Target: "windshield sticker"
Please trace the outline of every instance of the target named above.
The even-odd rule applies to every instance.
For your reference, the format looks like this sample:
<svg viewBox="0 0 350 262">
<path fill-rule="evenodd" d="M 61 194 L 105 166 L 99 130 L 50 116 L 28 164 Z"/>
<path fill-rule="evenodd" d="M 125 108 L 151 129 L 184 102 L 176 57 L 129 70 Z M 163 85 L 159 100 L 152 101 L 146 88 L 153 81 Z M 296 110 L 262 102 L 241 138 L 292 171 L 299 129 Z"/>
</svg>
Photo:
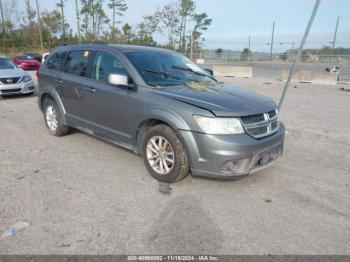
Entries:
<svg viewBox="0 0 350 262">
<path fill-rule="evenodd" d="M 90 56 L 89 55 L 89 51 L 84 51 L 84 52 L 83 56 L 86 57 Z"/>
</svg>

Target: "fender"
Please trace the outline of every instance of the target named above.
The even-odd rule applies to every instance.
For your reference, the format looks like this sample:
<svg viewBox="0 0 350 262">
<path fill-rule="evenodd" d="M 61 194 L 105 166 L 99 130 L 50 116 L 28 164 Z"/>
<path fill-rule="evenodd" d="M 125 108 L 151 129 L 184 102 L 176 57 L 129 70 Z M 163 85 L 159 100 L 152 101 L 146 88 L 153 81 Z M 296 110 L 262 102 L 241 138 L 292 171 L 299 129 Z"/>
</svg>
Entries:
<svg viewBox="0 0 350 262">
<path fill-rule="evenodd" d="M 150 108 L 137 115 L 133 121 L 131 128 L 133 132 L 131 138 L 132 143 L 136 146 L 136 140 L 138 129 L 142 122 L 146 121 L 147 120 L 154 119 L 162 121 L 166 123 L 170 126 L 175 130 L 185 130 L 189 131 L 190 129 L 189 125 L 177 114 L 166 109 L 160 108 Z"/>
<path fill-rule="evenodd" d="M 61 99 L 58 93 L 55 88 L 56 87 L 50 86 L 46 86 L 42 91 L 39 97 L 38 98 L 39 107 L 43 112 L 42 104 L 42 100 L 43 96 L 48 95 L 53 99 L 58 106 L 60 110 L 62 113 L 62 120 L 64 124 L 67 124 L 66 115 L 66 111 Z"/>
</svg>

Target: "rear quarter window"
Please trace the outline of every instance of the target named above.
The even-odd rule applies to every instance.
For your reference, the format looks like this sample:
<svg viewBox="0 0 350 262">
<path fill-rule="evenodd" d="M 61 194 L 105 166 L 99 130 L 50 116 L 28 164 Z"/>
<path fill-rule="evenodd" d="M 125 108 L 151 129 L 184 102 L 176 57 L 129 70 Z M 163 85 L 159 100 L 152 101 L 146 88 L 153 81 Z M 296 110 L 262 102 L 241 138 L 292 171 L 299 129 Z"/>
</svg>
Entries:
<svg viewBox="0 0 350 262">
<path fill-rule="evenodd" d="M 81 76 L 87 76 L 87 72 L 89 60 L 91 55 L 90 53 L 92 52 L 85 50 L 83 51 L 71 51 L 67 56 L 63 67 L 63 71 L 70 74 Z"/>
<path fill-rule="evenodd" d="M 47 69 L 54 70 L 60 70 L 64 59 L 66 54 L 66 52 L 58 52 L 56 53 L 55 53 L 49 58 L 45 64 L 45 68 Z"/>
</svg>

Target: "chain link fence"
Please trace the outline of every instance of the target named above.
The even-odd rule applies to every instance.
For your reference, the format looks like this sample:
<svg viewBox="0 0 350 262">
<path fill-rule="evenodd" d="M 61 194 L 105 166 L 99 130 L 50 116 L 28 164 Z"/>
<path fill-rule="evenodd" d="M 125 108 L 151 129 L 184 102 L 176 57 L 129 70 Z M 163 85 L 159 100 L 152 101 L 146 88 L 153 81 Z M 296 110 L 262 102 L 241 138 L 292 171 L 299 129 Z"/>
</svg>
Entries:
<svg viewBox="0 0 350 262">
<path fill-rule="evenodd" d="M 271 55 L 268 53 L 258 53 L 226 52 L 204 51 L 200 53 L 194 53 L 191 58 L 198 63 L 210 68 L 214 65 L 220 65 L 224 64 L 229 65 L 252 66 L 253 70 L 253 77 L 266 78 L 272 78 L 279 79 L 282 69 L 290 69 L 291 66 L 296 57 L 296 53 L 274 53 Z M 301 60 L 296 69 L 316 71 L 325 71 L 327 67 L 334 66 L 332 65 L 338 66 L 340 70 L 339 75 L 339 81 L 350 81 L 350 55 L 335 55 L 313 54 L 308 54 L 308 53 L 301 56 Z M 185 55 L 191 57 L 190 53 Z"/>
</svg>

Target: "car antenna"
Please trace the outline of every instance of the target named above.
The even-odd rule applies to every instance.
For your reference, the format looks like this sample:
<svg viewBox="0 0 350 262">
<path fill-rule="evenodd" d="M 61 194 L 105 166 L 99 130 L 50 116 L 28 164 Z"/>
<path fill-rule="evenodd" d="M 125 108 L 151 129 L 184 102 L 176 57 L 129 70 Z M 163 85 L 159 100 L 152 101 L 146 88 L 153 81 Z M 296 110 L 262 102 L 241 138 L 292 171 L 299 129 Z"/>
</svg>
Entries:
<svg viewBox="0 0 350 262">
<path fill-rule="evenodd" d="M 306 41 L 313 22 L 317 12 L 318 8 L 320 4 L 321 0 L 316 0 L 313 10 L 303 37 L 298 50 L 297 55 L 294 61 L 290 70 L 289 75 L 287 80 L 281 97 L 279 101 L 278 108 L 279 112 L 280 111 L 286 95 L 289 86 L 297 63 L 299 62 L 304 45 Z"/>
</svg>

